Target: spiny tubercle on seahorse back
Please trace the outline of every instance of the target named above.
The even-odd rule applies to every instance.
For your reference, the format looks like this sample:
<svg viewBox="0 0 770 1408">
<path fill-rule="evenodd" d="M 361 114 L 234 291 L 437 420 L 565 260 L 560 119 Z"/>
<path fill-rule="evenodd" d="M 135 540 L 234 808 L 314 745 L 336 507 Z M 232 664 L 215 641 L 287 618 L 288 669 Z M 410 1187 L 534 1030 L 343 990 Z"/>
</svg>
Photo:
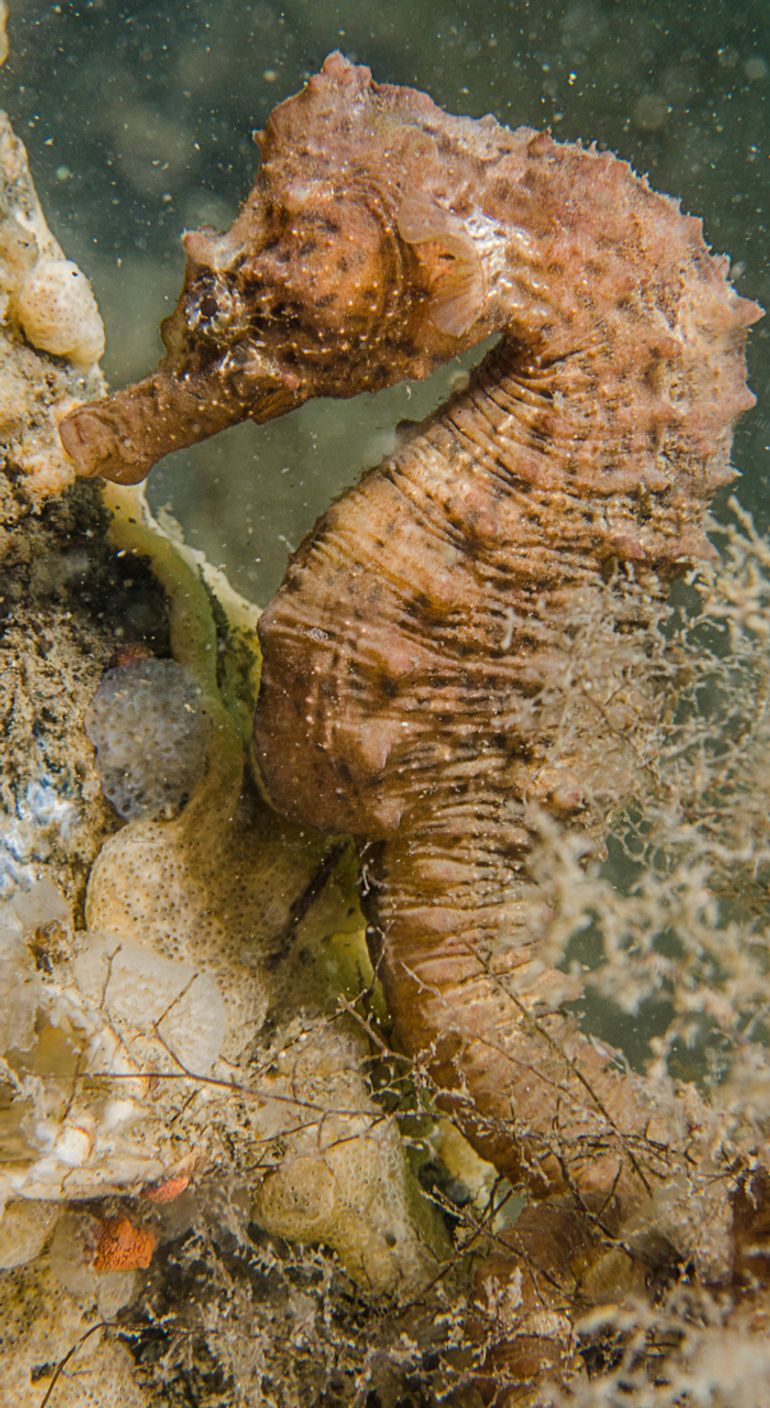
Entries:
<svg viewBox="0 0 770 1408">
<path fill-rule="evenodd" d="M 559 978 L 537 959 L 540 897 L 528 874 L 532 802 L 586 829 L 630 790 L 629 748 L 656 716 L 650 683 L 619 666 L 609 717 L 578 708 L 574 758 L 553 757 L 549 691 L 569 676 L 569 622 L 606 609 L 608 575 L 640 585 L 652 618 L 669 576 L 706 551 L 704 516 L 715 489 L 729 481 L 732 424 L 754 401 L 745 384 L 743 339 L 761 310 L 731 290 L 727 262 L 708 253 L 699 224 L 611 155 L 553 142 L 547 135 L 446 115 L 421 93 L 372 83 L 370 72 L 334 54 L 300 94 L 275 109 L 261 138 L 263 162 L 254 189 L 229 233 L 189 235 L 183 295 L 162 331 L 168 352 L 155 376 L 103 402 L 78 408 L 62 423 L 62 439 L 83 473 L 140 479 L 159 455 L 246 416 L 263 422 L 316 395 L 346 396 L 416 376 L 497 331 L 501 339 L 462 391 L 402 441 L 397 451 L 327 512 L 291 561 L 285 582 L 259 623 L 265 664 L 255 726 L 256 754 L 273 803 L 292 818 L 359 837 L 367 875 L 372 943 L 399 1039 L 431 1072 L 445 1103 L 481 1151 L 543 1202 L 528 1215 L 540 1240 L 560 1219 L 584 1217 L 591 1238 L 622 1237 L 653 1265 L 668 1237 L 670 1258 L 694 1256 L 707 1279 L 730 1276 L 730 1186 L 706 1108 L 646 1088 L 558 1008 Z M 527 1374 L 572 1352 L 561 1328 L 525 1341 L 516 1372 Z M 565 1304 L 573 1294 L 551 1270 L 546 1290 L 533 1272 L 522 1283 L 522 1313 Z M 656 1189 L 685 1185 L 679 1204 L 644 1220 Z M 597 652 L 597 694 L 608 653 Z"/>
</svg>

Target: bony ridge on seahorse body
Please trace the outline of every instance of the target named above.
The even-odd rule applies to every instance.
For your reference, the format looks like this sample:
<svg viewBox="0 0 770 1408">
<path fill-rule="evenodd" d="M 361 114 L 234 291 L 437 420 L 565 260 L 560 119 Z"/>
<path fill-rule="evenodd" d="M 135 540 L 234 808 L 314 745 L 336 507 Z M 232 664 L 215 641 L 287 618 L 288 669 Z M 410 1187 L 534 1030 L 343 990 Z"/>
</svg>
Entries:
<svg viewBox="0 0 770 1408">
<path fill-rule="evenodd" d="M 275 807 L 296 820 L 358 837 L 370 881 L 366 904 L 375 955 L 400 1043 L 430 1070 L 444 1103 L 479 1150 L 539 1200 L 518 1224 L 521 1247 L 543 1244 L 549 1219 L 583 1218 L 589 1240 L 613 1238 L 623 1226 L 651 1265 L 668 1235 L 670 1258 L 692 1255 L 694 1217 L 680 1207 L 656 1244 L 640 1213 L 664 1182 L 675 1186 L 684 1166 L 720 1229 L 731 1214 L 723 1181 L 709 1204 L 714 1157 L 707 1111 L 655 1097 L 558 1007 L 556 975 L 539 961 L 536 936 L 541 899 L 528 874 L 532 802 L 585 828 L 629 786 L 627 743 L 655 710 L 645 687 L 628 679 L 605 734 L 593 714 L 577 727 L 578 756 L 552 763 L 548 691 L 565 674 L 571 619 L 607 599 L 606 578 L 631 573 L 653 611 L 670 577 L 707 550 L 702 524 L 710 498 L 732 475 L 729 460 L 733 423 L 754 401 L 745 384 L 743 340 L 761 311 L 730 288 L 727 261 L 709 254 L 700 225 L 609 153 L 554 142 L 547 134 L 446 115 L 422 93 L 373 83 L 370 73 L 334 54 L 300 94 L 277 107 L 259 138 L 263 162 L 254 188 L 230 231 L 188 233 L 185 282 L 176 310 L 162 327 L 167 353 L 154 375 L 104 401 L 76 408 L 61 424 L 62 440 L 82 473 L 133 482 L 161 455 L 246 417 L 265 422 L 316 396 L 348 396 L 418 376 L 496 332 L 501 336 L 468 383 L 329 509 L 293 557 L 281 589 L 260 620 L 264 667 L 255 725 L 256 756 Z M 524 1374 L 569 1356 L 570 1335 L 562 1327 L 522 1338 L 518 1371 Z M 548 1292 L 532 1273 L 522 1293 L 522 1314 L 561 1306 L 571 1294 L 552 1266 Z M 703 1276 L 730 1275 L 722 1233 L 701 1256 Z M 602 788 L 587 785 L 601 760 Z"/>
</svg>

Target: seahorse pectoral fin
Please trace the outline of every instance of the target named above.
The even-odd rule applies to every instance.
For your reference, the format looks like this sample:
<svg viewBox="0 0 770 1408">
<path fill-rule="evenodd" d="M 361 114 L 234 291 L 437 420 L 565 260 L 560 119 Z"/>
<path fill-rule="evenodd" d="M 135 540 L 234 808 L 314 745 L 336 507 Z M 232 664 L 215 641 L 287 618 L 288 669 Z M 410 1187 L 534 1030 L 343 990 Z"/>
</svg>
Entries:
<svg viewBox="0 0 770 1408">
<path fill-rule="evenodd" d="M 479 318 L 483 308 L 484 291 L 480 265 L 478 269 L 462 264 L 458 260 L 452 270 L 440 275 L 434 287 L 430 310 L 432 320 L 438 330 L 458 338 L 464 335 Z"/>
<path fill-rule="evenodd" d="M 397 225 L 400 236 L 407 243 L 416 245 L 428 241 L 439 240 L 446 237 L 453 218 L 425 193 L 417 191 L 405 197 L 400 204 L 397 216 Z"/>
<path fill-rule="evenodd" d="M 416 248 L 429 295 L 429 307 L 431 320 L 437 329 L 454 337 L 461 337 L 482 317 L 485 304 L 485 285 L 482 261 L 471 236 L 461 221 L 421 192 L 406 197 L 399 208 L 397 225 L 402 241 Z"/>
<path fill-rule="evenodd" d="M 266 386 L 248 411 L 248 418 L 256 424 L 264 424 L 273 419 L 279 418 L 297 407 L 307 398 L 307 393 L 296 390 L 288 384 L 276 382 L 273 386 Z"/>
</svg>

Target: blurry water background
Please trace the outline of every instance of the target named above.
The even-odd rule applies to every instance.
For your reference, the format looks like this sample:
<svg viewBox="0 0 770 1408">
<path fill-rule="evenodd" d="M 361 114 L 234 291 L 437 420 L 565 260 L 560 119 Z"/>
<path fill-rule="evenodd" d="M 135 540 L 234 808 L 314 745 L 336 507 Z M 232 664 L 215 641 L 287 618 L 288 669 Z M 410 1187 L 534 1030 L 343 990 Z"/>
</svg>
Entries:
<svg viewBox="0 0 770 1408">
<path fill-rule="evenodd" d="M 179 232 L 199 224 L 227 227 L 254 179 L 258 155 L 250 137 L 278 101 L 295 92 L 335 46 L 371 67 L 378 80 L 424 88 L 449 111 L 479 116 L 490 110 L 507 125 L 549 126 L 559 139 L 595 141 L 627 158 L 655 187 L 681 196 L 685 209 L 703 215 L 710 245 L 732 255 L 737 287 L 770 307 L 770 0 L 644 0 L 559 0 L 347 0 L 215 0 L 74 0 L 11 0 L 10 58 L 0 77 L 2 100 L 30 151 L 33 172 L 50 222 L 65 248 L 93 280 L 109 333 L 105 367 L 114 386 L 145 374 L 160 355 L 158 324 L 175 303 L 183 272 Z M 431 384 L 349 402 L 316 403 L 268 427 L 243 426 L 167 461 L 151 477 L 151 501 L 172 506 L 191 540 L 227 569 L 236 587 L 264 603 L 281 579 L 288 554 L 328 502 L 389 448 L 394 422 L 422 414 L 442 396 L 451 368 Z M 738 431 L 734 461 L 745 473 L 740 495 L 764 529 L 770 519 L 768 484 L 770 332 L 761 324 L 751 338 L 751 381 L 761 403 Z"/>
</svg>

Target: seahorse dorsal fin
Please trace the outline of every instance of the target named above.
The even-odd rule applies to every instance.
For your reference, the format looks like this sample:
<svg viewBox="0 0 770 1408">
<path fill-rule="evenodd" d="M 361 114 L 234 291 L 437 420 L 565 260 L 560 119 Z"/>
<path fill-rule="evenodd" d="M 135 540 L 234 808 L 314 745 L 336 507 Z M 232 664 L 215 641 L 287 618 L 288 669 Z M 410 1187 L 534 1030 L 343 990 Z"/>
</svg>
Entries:
<svg viewBox="0 0 770 1408">
<path fill-rule="evenodd" d="M 444 209 L 424 193 L 418 192 L 405 198 L 398 212 L 397 223 L 400 236 L 409 245 L 420 247 L 420 259 L 426 274 L 430 295 L 430 315 L 435 326 L 441 331 L 459 338 L 480 318 L 484 306 L 485 288 L 482 262 L 472 237 L 465 228 L 461 219 Z"/>
</svg>

